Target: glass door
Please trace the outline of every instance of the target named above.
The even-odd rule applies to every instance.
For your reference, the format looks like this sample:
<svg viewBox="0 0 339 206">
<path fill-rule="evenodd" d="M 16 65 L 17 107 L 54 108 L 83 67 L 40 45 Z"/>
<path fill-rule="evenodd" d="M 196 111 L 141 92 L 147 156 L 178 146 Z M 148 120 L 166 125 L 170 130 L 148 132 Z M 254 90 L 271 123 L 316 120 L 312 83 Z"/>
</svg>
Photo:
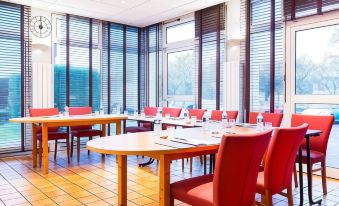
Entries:
<svg viewBox="0 0 339 206">
<path fill-rule="evenodd" d="M 339 144 L 339 19 L 332 19 L 327 21 L 311 22 L 298 22 L 293 25 L 287 26 L 287 43 L 286 61 L 287 65 L 286 70 L 286 88 L 287 100 L 286 108 L 289 112 L 289 114 L 293 113 L 319 115 L 334 115 L 335 119 L 327 149 L 326 163 L 328 168 L 328 176 L 339 178 L 339 152 L 338 148 Z"/>
</svg>

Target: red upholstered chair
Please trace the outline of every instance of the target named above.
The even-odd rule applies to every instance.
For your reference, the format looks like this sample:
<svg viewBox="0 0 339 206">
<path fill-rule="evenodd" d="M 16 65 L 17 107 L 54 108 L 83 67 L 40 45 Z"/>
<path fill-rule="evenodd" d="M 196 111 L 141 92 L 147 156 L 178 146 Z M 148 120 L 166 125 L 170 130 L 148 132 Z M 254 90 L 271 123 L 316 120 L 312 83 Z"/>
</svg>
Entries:
<svg viewBox="0 0 339 206">
<path fill-rule="evenodd" d="M 291 128 L 276 128 L 273 136 L 268 147 L 268 150 L 265 156 L 265 160 L 264 171 L 259 173 L 257 183 L 257 193 L 261 194 L 263 199 L 265 199 L 266 203 L 265 205 L 270 206 L 272 205 L 272 195 L 280 193 L 287 188 L 287 194 L 289 205 L 293 205 L 292 188 L 292 174 L 295 163 L 295 158 L 305 136 L 308 126 L 307 124 L 300 125 L 302 126 Z"/>
<path fill-rule="evenodd" d="M 222 115 L 223 111 L 221 110 L 212 110 L 211 115 L 211 120 L 220 121 L 222 120 Z M 238 111 L 236 110 L 232 111 L 226 111 L 228 119 L 234 119 L 236 120 L 238 115 Z"/>
<path fill-rule="evenodd" d="M 125 132 L 128 133 L 134 133 L 139 132 L 152 131 L 152 123 L 148 122 L 138 122 L 138 126 L 132 126 L 126 127 Z M 157 107 L 145 107 L 144 110 L 145 115 L 148 116 L 156 116 L 158 109 Z"/>
<path fill-rule="evenodd" d="M 281 113 L 261 113 L 263 117 L 265 123 L 266 122 L 271 122 L 273 127 L 280 127 L 283 118 L 283 114 Z M 250 112 L 249 117 L 249 123 L 252 124 L 256 124 L 257 122 L 257 117 L 259 113 L 260 112 Z"/>
<path fill-rule="evenodd" d="M 173 206 L 174 198 L 191 205 L 212 206 L 222 206 L 227 205 L 246 206 L 253 205 L 255 197 L 256 184 L 260 163 L 267 148 L 272 132 L 270 131 L 249 135 L 236 135 L 224 136 L 220 145 L 216 162 L 216 166 L 214 176 L 212 175 L 201 176 L 184 180 L 171 184 L 171 203 Z"/>
<path fill-rule="evenodd" d="M 197 118 L 198 120 L 202 120 L 203 117 L 205 112 L 206 112 L 206 109 L 187 109 L 189 114 L 190 119 L 192 116 L 198 117 Z"/>
<path fill-rule="evenodd" d="M 321 163 L 321 173 L 322 179 L 323 195 L 327 194 L 326 175 L 326 154 L 328 142 L 330 134 L 334 120 L 334 116 L 320 116 L 306 115 L 292 114 L 291 126 L 297 126 L 305 123 L 309 124 L 309 129 L 317 130 L 321 130 L 322 132 L 320 136 L 310 138 L 310 149 L 311 165 L 317 163 Z M 307 164 L 306 145 L 305 140 L 302 145 L 303 149 L 302 150 L 302 163 Z M 297 185 L 297 179 L 295 173 L 295 185 Z M 297 160 L 298 162 L 298 157 Z M 314 170 L 317 171 L 319 170 Z M 313 183 L 308 183 L 311 184 Z"/>
<path fill-rule="evenodd" d="M 89 140 L 91 140 L 93 136 L 101 136 L 102 132 L 101 130 L 93 129 L 92 130 L 92 125 L 81 125 L 79 126 L 72 126 L 71 129 L 71 156 L 73 156 L 73 147 L 74 137 L 77 137 L 77 160 L 79 163 L 80 157 L 80 139 L 83 137 L 89 137 Z M 92 114 L 92 107 L 69 107 L 69 114 L 72 115 L 81 115 Z M 88 153 L 89 155 L 89 151 L 88 149 Z"/>
<path fill-rule="evenodd" d="M 55 145 L 54 160 L 56 160 L 58 139 L 59 140 L 64 139 L 66 140 L 68 162 L 70 161 L 69 158 L 69 136 L 67 132 L 61 131 L 59 127 L 50 127 L 48 130 L 48 140 L 55 140 Z M 60 114 L 59 113 L 58 108 L 29 108 L 30 117 L 48 116 L 52 116 Z M 39 151 L 38 149 L 39 155 L 39 164 L 41 167 L 42 155 L 42 129 L 41 127 L 37 127 L 36 134 L 37 139 L 39 142 Z"/>
<path fill-rule="evenodd" d="M 166 114 L 170 114 L 171 117 L 179 117 L 181 113 L 181 108 L 175 108 L 163 107 L 162 110 L 162 115 L 164 118 Z"/>
</svg>

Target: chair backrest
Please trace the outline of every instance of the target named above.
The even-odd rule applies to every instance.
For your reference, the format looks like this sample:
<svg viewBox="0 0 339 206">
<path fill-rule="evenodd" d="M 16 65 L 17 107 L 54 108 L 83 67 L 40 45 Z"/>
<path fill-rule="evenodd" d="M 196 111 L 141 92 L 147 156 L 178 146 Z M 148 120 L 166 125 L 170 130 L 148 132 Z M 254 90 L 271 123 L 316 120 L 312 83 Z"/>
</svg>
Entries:
<svg viewBox="0 0 339 206">
<path fill-rule="evenodd" d="M 304 124 L 298 127 L 288 128 L 276 128 L 267 150 L 265 161 L 264 172 L 264 184 L 266 189 L 269 189 L 272 194 L 275 194 L 285 189 L 291 185 L 292 175 L 293 169 L 295 162 L 296 156 L 307 131 L 308 127 L 308 124 Z"/>
<path fill-rule="evenodd" d="M 212 110 L 211 115 L 211 120 L 220 121 L 222 120 L 222 115 L 223 111 L 221 110 Z M 231 109 L 230 111 L 226 111 L 227 115 L 227 118 L 230 119 L 234 119 L 236 120 L 238 115 L 238 111 L 236 110 L 232 111 Z"/>
<path fill-rule="evenodd" d="M 58 115 L 59 113 L 59 112 L 58 108 L 29 108 L 29 111 L 30 117 L 50 116 Z M 58 131 L 59 128 L 57 127 L 49 127 L 48 131 L 50 132 L 54 132 Z M 37 127 L 36 133 L 41 133 L 42 130 L 41 127 Z"/>
<path fill-rule="evenodd" d="M 334 116 L 320 116 L 308 115 L 292 114 L 291 122 L 291 126 L 298 126 L 304 123 L 306 123 L 309 125 L 309 129 L 317 130 L 321 130 L 322 132 L 320 136 L 312 138 L 310 138 L 310 149 L 315 151 L 320 152 L 326 155 L 327 147 L 330 134 L 334 120 Z M 305 145 L 305 142 L 302 144 Z"/>
<path fill-rule="evenodd" d="M 196 116 L 198 120 L 202 120 L 203 117 L 205 112 L 206 112 L 206 109 L 187 109 L 189 113 L 189 117 L 191 118 L 192 116 Z"/>
<path fill-rule="evenodd" d="M 248 135 L 236 135 L 224 136 L 220 145 L 216 162 L 215 172 L 213 182 L 213 199 L 214 205 L 229 205 L 246 206 L 254 204 L 257 178 L 260 164 L 267 147 L 273 131 L 266 131 L 260 133 Z"/>
<path fill-rule="evenodd" d="M 175 108 L 163 107 L 162 110 L 162 116 L 165 116 L 166 114 L 170 114 L 171 117 L 179 117 L 181 112 L 181 108 Z"/>
<path fill-rule="evenodd" d="M 266 122 L 271 122 L 273 127 L 280 127 L 283 118 L 283 114 L 281 113 L 261 113 L 263 117 L 265 123 Z M 249 123 L 252 124 L 256 124 L 257 122 L 257 117 L 259 113 L 260 112 L 250 112 L 249 117 Z"/>
<path fill-rule="evenodd" d="M 144 111 L 145 115 L 150 116 L 156 116 L 158 109 L 157 107 L 144 107 Z"/>
<path fill-rule="evenodd" d="M 69 107 L 69 115 L 81 115 L 92 114 L 92 107 Z M 71 129 L 74 130 L 81 130 L 90 129 L 93 127 L 90 125 L 82 125 L 78 126 L 72 126 Z"/>
</svg>

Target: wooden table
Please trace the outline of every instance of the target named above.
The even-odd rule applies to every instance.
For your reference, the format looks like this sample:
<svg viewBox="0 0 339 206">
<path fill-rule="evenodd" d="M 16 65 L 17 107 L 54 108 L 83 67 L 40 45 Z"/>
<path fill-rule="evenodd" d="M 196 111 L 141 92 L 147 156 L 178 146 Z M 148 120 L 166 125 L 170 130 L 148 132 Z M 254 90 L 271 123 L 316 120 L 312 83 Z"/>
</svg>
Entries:
<svg viewBox="0 0 339 206">
<path fill-rule="evenodd" d="M 37 145 L 36 130 L 37 126 L 42 126 L 42 144 L 43 152 L 42 156 L 43 160 L 43 170 L 44 174 L 48 174 L 48 128 L 51 127 L 72 126 L 102 124 L 102 136 L 106 136 L 106 124 L 115 123 L 116 127 L 117 134 L 121 134 L 121 120 L 126 120 L 128 115 L 96 115 L 98 116 L 92 115 L 75 115 L 73 116 L 62 117 L 56 116 L 34 117 L 13 118 L 9 120 L 10 122 L 21 123 L 28 123 L 32 124 L 32 144 L 33 166 L 36 167 L 37 165 Z"/>
<path fill-rule="evenodd" d="M 163 124 L 167 124 L 171 125 L 187 127 L 201 127 L 202 125 L 202 121 L 197 121 L 193 124 L 194 123 L 190 121 L 192 120 L 186 120 L 183 118 L 175 118 L 171 117 L 171 118 L 162 117 L 161 119 L 161 123 Z M 128 116 L 128 120 L 132 120 L 136 121 L 147 122 L 153 123 L 156 118 L 154 117 L 149 117 L 143 116 L 145 117 L 140 116 L 136 116 L 132 115 L 134 116 Z"/>
<path fill-rule="evenodd" d="M 170 205 L 170 165 L 172 160 L 175 160 L 200 155 L 213 154 L 217 152 L 221 138 L 211 137 L 211 133 L 202 131 L 202 128 L 189 128 L 185 129 L 175 130 L 175 138 L 189 138 L 189 140 L 202 141 L 207 141 L 212 144 L 197 146 L 186 144 L 173 142 L 167 139 L 162 139 L 154 135 L 154 132 L 131 133 L 105 137 L 87 142 L 87 149 L 96 152 L 104 154 L 113 154 L 117 155 L 118 165 L 118 205 L 127 205 L 127 155 L 142 155 L 151 157 L 160 161 L 160 169 L 159 173 L 160 179 L 159 183 L 160 191 L 160 206 L 166 206 Z M 235 127 L 231 131 L 239 134 L 251 134 L 259 132 L 252 128 L 239 127 Z"/>
</svg>

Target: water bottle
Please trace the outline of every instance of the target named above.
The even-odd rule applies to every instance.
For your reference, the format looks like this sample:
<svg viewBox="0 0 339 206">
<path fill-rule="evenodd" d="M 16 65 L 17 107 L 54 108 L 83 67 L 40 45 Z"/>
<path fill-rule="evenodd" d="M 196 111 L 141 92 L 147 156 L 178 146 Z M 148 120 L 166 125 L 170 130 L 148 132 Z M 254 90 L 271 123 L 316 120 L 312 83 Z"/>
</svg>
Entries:
<svg viewBox="0 0 339 206">
<path fill-rule="evenodd" d="M 261 131 L 265 128 L 264 127 L 263 117 L 261 113 L 259 113 L 257 117 L 257 127 L 256 125 L 257 129 L 257 130 Z"/>
<path fill-rule="evenodd" d="M 222 124 L 224 128 L 228 128 L 228 119 L 227 112 L 225 111 L 223 111 L 222 116 Z"/>
<path fill-rule="evenodd" d="M 64 116 L 69 116 L 69 107 L 66 105 L 64 108 Z"/>
<path fill-rule="evenodd" d="M 189 119 L 189 113 L 187 109 L 185 109 L 183 115 L 184 115 L 184 119 L 187 120 Z"/>
<path fill-rule="evenodd" d="M 161 134 L 162 128 L 161 119 L 157 117 L 156 117 L 154 121 L 154 135 L 156 136 L 160 136 Z"/>
<path fill-rule="evenodd" d="M 99 115 L 104 115 L 104 111 L 103 107 L 100 107 Z"/>
</svg>

